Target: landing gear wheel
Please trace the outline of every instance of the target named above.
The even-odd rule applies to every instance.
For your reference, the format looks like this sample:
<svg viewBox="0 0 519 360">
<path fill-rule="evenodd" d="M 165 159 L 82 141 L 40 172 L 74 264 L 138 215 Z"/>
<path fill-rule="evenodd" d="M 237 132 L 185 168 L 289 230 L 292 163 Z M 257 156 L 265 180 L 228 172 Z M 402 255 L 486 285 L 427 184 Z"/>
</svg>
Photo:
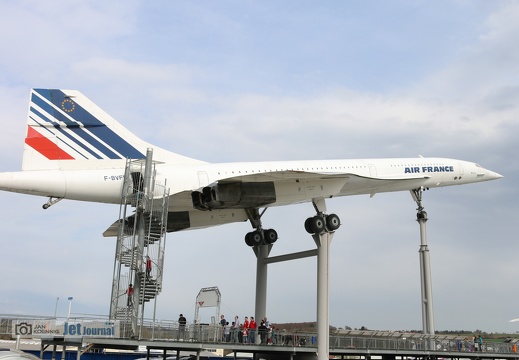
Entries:
<svg viewBox="0 0 519 360">
<path fill-rule="evenodd" d="M 309 218 L 305 221 L 305 229 L 311 234 L 321 234 L 325 229 L 325 222 L 322 216 L 317 215 L 313 217 Z"/>
<path fill-rule="evenodd" d="M 278 237 L 278 236 L 277 232 L 273 229 L 269 229 L 264 231 L 264 236 L 266 244 L 272 244 L 277 241 Z"/>
<path fill-rule="evenodd" d="M 312 218 L 307 218 L 305 221 L 304 226 L 306 231 L 310 234 L 314 233 L 313 232 L 311 228 L 310 221 L 311 223 Z"/>
<path fill-rule="evenodd" d="M 261 232 L 256 230 L 256 231 L 251 232 L 247 233 L 245 237 L 245 241 L 247 245 L 252 247 L 253 246 L 260 245 L 262 241 L 262 236 Z"/>
<path fill-rule="evenodd" d="M 333 231 L 337 230 L 340 226 L 340 221 L 339 217 L 335 214 L 331 214 L 326 217 L 326 224 L 327 228 L 329 231 Z"/>
<path fill-rule="evenodd" d="M 245 241 L 246 245 L 251 247 L 254 245 L 251 242 L 250 236 L 251 234 L 250 232 L 246 234 L 245 237 Z"/>
</svg>

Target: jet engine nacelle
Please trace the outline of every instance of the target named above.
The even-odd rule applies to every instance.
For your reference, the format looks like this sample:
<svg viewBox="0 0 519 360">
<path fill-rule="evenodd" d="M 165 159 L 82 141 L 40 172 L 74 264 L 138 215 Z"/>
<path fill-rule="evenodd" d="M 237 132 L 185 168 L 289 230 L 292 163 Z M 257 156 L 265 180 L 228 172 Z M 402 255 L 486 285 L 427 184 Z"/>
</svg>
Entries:
<svg viewBox="0 0 519 360">
<path fill-rule="evenodd" d="M 219 183 L 205 187 L 200 191 L 194 191 L 191 193 L 194 208 L 201 210 L 206 210 L 232 208 L 258 208 L 275 202 L 276 198 L 274 182 L 240 182 L 238 183 Z"/>
</svg>

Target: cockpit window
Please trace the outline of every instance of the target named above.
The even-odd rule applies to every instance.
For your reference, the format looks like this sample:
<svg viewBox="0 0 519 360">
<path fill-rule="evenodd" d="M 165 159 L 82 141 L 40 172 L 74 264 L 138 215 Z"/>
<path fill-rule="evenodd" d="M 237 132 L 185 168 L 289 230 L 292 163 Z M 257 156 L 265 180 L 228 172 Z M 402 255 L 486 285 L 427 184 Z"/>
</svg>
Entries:
<svg viewBox="0 0 519 360">
<path fill-rule="evenodd" d="M 479 164 L 475 163 L 476 168 L 477 167 L 480 167 L 481 169 L 481 166 Z"/>
</svg>

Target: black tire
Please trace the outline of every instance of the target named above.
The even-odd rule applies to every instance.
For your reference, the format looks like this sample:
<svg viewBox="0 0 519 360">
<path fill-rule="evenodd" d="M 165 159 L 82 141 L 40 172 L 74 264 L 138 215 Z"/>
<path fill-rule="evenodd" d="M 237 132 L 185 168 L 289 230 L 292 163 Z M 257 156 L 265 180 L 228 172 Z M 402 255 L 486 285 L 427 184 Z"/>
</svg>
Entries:
<svg viewBox="0 0 519 360">
<path fill-rule="evenodd" d="M 252 233 L 250 232 L 245 235 L 245 243 L 248 244 L 246 245 L 251 247 L 254 245 L 251 242 L 251 235 Z"/>
<path fill-rule="evenodd" d="M 268 229 L 264 231 L 264 236 L 266 244 L 272 244 L 276 242 L 278 238 L 278 236 L 277 232 L 273 229 Z"/>
<path fill-rule="evenodd" d="M 310 219 L 309 224 L 310 228 L 314 234 L 320 234 L 325 231 L 325 223 L 324 218 L 318 215 L 311 218 Z"/>
<path fill-rule="evenodd" d="M 305 221 L 304 225 L 305 229 L 309 234 L 313 234 L 313 232 L 310 224 L 312 220 L 312 218 L 307 218 Z"/>
<path fill-rule="evenodd" d="M 331 214 L 326 217 L 326 224 L 327 228 L 329 231 L 333 231 L 337 230 L 340 226 L 340 218 L 335 214 Z"/>
</svg>

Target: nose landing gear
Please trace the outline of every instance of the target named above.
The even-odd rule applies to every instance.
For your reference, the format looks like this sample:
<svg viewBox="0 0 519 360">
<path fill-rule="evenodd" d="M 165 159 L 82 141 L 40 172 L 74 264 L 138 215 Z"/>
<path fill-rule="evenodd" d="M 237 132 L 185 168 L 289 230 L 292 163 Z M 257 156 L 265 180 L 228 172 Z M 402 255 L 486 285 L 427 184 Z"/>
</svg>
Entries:
<svg viewBox="0 0 519 360">
<path fill-rule="evenodd" d="M 47 209 L 51 206 L 55 204 L 61 200 L 63 199 L 61 198 L 57 198 L 50 196 L 48 201 L 44 204 L 42 206 L 43 209 Z"/>
</svg>

